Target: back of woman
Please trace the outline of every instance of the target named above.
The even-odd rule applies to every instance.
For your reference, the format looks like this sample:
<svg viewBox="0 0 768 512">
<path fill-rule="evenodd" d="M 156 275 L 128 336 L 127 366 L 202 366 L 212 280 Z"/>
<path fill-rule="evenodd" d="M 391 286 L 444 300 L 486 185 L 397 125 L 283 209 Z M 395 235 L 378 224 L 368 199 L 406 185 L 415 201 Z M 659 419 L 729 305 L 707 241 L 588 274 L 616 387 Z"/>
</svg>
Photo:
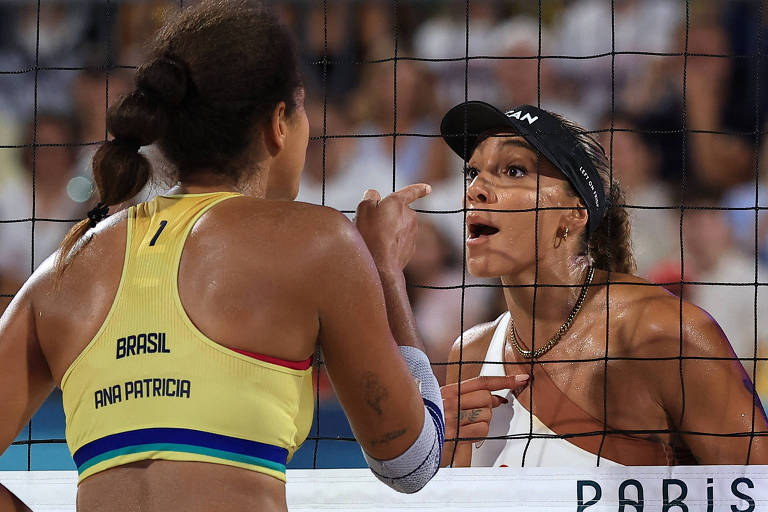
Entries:
<svg viewBox="0 0 768 512">
<path fill-rule="evenodd" d="M 312 244 L 300 243 L 299 238 L 313 222 L 294 219 L 294 229 L 281 232 L 274 218 L 282 213 L 299 217 L 317 209 L 307 205 L 264 202 L 236 196 L 217 205 L 199 219 L 188 237 L 174 235 L 174 226 L 168 223 L 155 239 L 156 230 L 146 230 L 140 238 L 132 209 L 105 222 L 58 280 L 53 265 L 34 282 L 30 295 L 33 309 L 45 312 L 45 319 L 36 323 L 40 345 L 54 380 L 63 390 L 69 442 L 81 476 L 80 505 L 83 510 L 105 510 L 104 502 L 140 506 L 168 502 L 163 510 L 209 510 L 215 506 L 255 505 L 254 495 L 266 501 L 263 508 L 285 495 L 280 484 L 273 493 L 254 493 L 255 488 L 272 488 L 284 475 L 286 458 L 307 435 L 312 419 L 312 406 L 299 412 L 300 402 L 313 402 L 310 361 L 318 335 L 320 297 L 314 291 L 322 288 L 315 259 L 305 257 Z M 159 462 L 141 471 L 131 470 L 148 462 L 126 462 L 126 456 L 144 460 L 147 444 L 182 445 L 172 447 L 185 462 L 183 466 Z M 254 447 L 262 461 L 254 461 L 227 444 L 230 439 L 274 439 L 275 445 Z M 194 490 L 210 486 L 211 472 L 221 480 L 203 500 Z M 160 202 L 176 203 L 210 198 L 205 195 L 182 198 L 160 198 Z M 181 246 L 176 290 L 173 253 Z M 156 250 L 171 257 L 149 264 Z M 124 440 L 105 436 L 117 425 Z M 151 432 L 161 415 L 164 432 Z M 231 221 L 249 214 L 254 222 Z M 222 464 L 201 464 L 210 456 Z M 118 462 L 120 466 L 84 478 Z M 237 471 L 241 465 L 256 471 Z M 130 224 L 133 237 L 125 237 Z"/>
<path fill-rule="evenodd" d="M 242 1 L 212 1 L 187 10 L 161 30 L 148 61 L 136 71 L 136 89 L 109 108 L 107 123 L 114 139 L 102 145 L 94 156 L 93 171 L 101 202 L 68 235 L 57 254 L 38 269 L 0 319 L 0 447 L 4 451 L 55 385 L 62 389 L 67 441 L 79 474 L 78 511 L 285 510 L 285 466 L 309 433 L 313 415 L 312 356 L 319 345 L 336 391 L 374 475 L 400 492 L 416 492 L 438 471 L 444 428 L 439 389 L 415 330 L 402 271 L 413 253 L 416 215 L 407 205 L 430 192 L 427 185 L 413 185 L 382 199 L 370 190 L 359 206 L 356 226 L 335 210 L 293 202 L 303 167 L 309 130 L 297 60 L 290 37 L 270 12 Z M 172 190 L 107 218 L 108 210 L 135 197 L 156 171 L 138 149 L 155 143 L 170 163 Z M 27 509 L 0 484 L 0 508 Z"/>
</svg>

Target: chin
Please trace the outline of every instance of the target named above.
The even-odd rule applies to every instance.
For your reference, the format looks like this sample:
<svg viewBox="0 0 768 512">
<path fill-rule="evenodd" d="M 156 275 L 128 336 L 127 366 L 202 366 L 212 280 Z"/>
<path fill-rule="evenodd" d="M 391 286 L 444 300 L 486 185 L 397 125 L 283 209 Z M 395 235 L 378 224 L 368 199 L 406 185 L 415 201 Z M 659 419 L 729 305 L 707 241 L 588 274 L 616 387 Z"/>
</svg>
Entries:
<svg viewBox="0 0 768 512">
<path fill-rule="evenodd" d="M 498 278 L 506 274 L 503 270 L 495 268 L 493 264 L 484 259 L 476 258 L 478 259 L 474 259 L 467 258 L 467 270 L 472 276 L 480 278 Z"/>
<path fill-rule="evenodd" d="M 472 276 L 480 278 L 501 278 L 504 276 L 515 275 L 524 272 L 534 264 L 533 262 L 526 262 L 512 259 L 507 255 L 472 255 L 468 253 L 466 259 L 466 266 L 467 270 Z"/>
</svg>

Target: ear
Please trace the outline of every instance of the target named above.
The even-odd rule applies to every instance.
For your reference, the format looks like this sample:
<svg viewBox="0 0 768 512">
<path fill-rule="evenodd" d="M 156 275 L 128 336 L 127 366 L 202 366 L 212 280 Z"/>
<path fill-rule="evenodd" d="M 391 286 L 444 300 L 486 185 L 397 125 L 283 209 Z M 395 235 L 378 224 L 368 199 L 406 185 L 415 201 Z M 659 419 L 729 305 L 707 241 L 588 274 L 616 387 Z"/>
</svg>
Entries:
<svg viewBox="0 0 768 512">
<path fill-rule="evenodd" d="M 264 127 L 264 140 L 267 150 L 272 157 L 276 156 L 283 148 L 285 144 L 288 131 L 288 121 L 286 115 L 286 102 L 279 102 L 271 114 L 266 125 Z"/>
<path fill-rule="evenodd" d="M 569 227 L 572 232 L 580 231 L 579 232 L 586 230 L 588 221 L 588 212 L 582 199 L 576 196 L 574 207 L 568 210 L 565 210 L 563 216 L 565 225 Z"/>
</svg>

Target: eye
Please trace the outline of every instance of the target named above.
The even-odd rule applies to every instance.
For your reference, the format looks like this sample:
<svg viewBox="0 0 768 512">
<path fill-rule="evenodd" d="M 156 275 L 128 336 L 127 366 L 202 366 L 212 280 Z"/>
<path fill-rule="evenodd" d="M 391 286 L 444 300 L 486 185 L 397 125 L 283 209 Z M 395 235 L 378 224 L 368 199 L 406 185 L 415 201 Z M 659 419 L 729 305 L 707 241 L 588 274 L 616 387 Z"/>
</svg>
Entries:
<svg viewBox="0 0 768 512">
<path fill-rule="evenodd" d="M 516 178 L 526 176 L 527 172 L 523 167 L 509 166 L 504 173 L 505 175 Z"/>
<path fill-rule="evenodd" d="M 474 180 L 477 176 L 479 174 L 479 170 L 476 168 L 467 166 L 463 171 L 465 179 L 465 180 L 470 182 Z"/>
</svg>

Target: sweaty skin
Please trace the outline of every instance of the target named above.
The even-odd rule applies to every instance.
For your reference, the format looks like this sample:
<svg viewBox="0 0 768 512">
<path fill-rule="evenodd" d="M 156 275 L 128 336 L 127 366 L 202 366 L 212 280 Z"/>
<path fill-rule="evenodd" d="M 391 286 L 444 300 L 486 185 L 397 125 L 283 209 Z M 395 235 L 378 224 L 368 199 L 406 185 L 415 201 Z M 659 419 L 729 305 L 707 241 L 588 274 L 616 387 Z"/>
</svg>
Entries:
<svg viewBox="0 0 768 512">
<path fill-rule="evenodd" d="M 754 399 L 751 382 L 716 322 L 703 310 L 636 276 L 598 270 L 579 315 L 560 342 L 538 361 L 568 361 L 543 364 L 543 368 L 562 392 L 584 411 L 612 429 L 634 431 L 637 437 L 669 443 L 677 436 L 700 464 L 768 464 L 768 444 L 762 436 L 750 436 L 749 432 L 765 432 L 768 428 L 762 407 Z M 503 284 L 573 284 L 574 288 L 546 287 L 536 289 L 535 346 L 541 348 L 567 318 L 583 283 L 587 265 L 572 243 L 577 242 L 587 218 L 576 208 L 580 200 L 567 192 L 567 181 L 546 159 L 542 158 L 520 137 L 502 134 L 481 141 L 468 164 L 467 221 L 494 225 L 499 232 L 485 238 L 467 240 L 467 263 L 470 273 L 486 277 L 500 277 Z M 450 362 L 461 362 L 461 403 L 458 396 L 459 364 L 449 366 L 443 394 L 446 412 L 446 439 L 456 436 L 456 426 L 460 422 L 459 437 L 486 437 L 492 410 L 502 402 L 489 391 L 498 387 L 464 386 L 478 376 L 497 322 L 469 328 L 451 349 Z M 508 287 L 504 290 L 508 309 L 515 320 L 518 338 L 525 349 L 532 348 L 534 288 L 530 287 Z M 471 440 L 458 443 L 445 443 L 443 465 L 466 466 L 471 463 Z M 531 363 L 506 342 L 504 349 L 505 373 L 509 376 L 530 372 Z M 517 397 L 527 409 L 533 387 L 533 414 L 537 413 L 535 378 Z M 563 226 L 569 226 L 570 234 L 564 241 L 561 236 Z M 533 225 L 538 220 L 539 240 L 535 240 Z M 562 208 L 534 212 L 536 206 Z M 538 251 L 538 267 L 533 255 Z M 737 434 L 724 437 L 715 434 Z"/>
<path fill-rule="evenodd" d="M 413 324 L 406 303 L 396 307 L 405 295 L 404 287 L 383 285 L 379 276 L 395 276 L 415 237 L 415 222 L 406 215 L 409 202 L 428 193 L 428 186 L 412 186 L 385 199 L 382 211 L 375 204 L 367 206 L 365 230 L 382 268 L 378 270 L 362 236 L 351 222 L 332 209 L 301 203 L 246 197 L 225 200 L 201 217 L 186 242 L 179 267 L 179 290 L 182 303 L 193 323 L 211 339 L 225 346 L 296 361 L 310 357 L 320 343 L 331 379 L 356 435 L 367 452 L 380 460 L 399 456 L 417 438 L 423 423 L 423 403 L 415 383 L 398 350 L 395 340 L 418 346 L 418 338 L 406 329 Z M 51 257 L 24 286 L 0 321 L 0 403 L 4 412 L 0 419 L 0 448 L 8 446 L 102 325 L 116 293 L 122 271 L 126 232 L 126 214 L 121 211 L 99 224 L 57 283 Z M 285 485 L 273 477 L 224 465 L 162 461 L 139 462 L 113 468 L 85 479 L 78 489 L 78 511 L 101 512 L 132 510 L 176 512 L 223 510 L 286 510 Z M 0 485 L 0 510 L 28 510 Z M 173 192 L 193 193 L 220 190 L 222 186 L 190 186 Z M 381 224 L 394 227 L 400 246 L 391 242 Z M 364 383 L 376 382 L 375 408 Z M 385 303 L 393 310 L 389 320 Z"/>
</svg>

